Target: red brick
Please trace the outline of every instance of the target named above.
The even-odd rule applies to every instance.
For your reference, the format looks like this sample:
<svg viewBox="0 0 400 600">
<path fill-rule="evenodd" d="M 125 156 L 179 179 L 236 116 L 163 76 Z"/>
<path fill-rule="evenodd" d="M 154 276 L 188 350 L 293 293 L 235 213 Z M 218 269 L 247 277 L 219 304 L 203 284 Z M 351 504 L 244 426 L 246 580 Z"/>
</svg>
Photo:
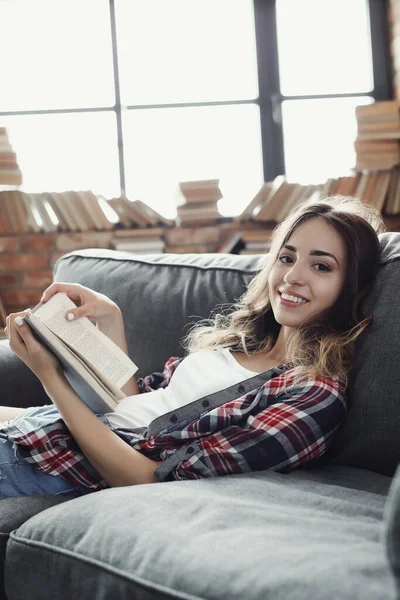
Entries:
<svg viewBox="0 0 400 600">
<path fill-rule="evenodd" d="M 4 286 L 11 286 L 18 285 L 20 282 L 21 278 L 21 274 L 19 273 L 0 273 L 0 289 Z"/>
<path fill-rule="evenodd" d="M 63 256 L 69 252 L 64 252 L 54 251 L 51 255 L 50 261 L 50 265 L 49 266 L 53 269 L 56 262 L 61 256 Z"/>
<path fill-rule="evenodd" d="M 0 252 L 18 252 L 19 250 L 19 238 L 14 236 L 15 237 L 0 237 Z"/>
<path fill-rule="evenodd" d="M 41 298 L 42 290 L 23 289 L 12 291 L 6 291 L 2 292 L 2 299 L 5 306 L 23 306 L 22 310 L 25 310 L 25 308 L 29 308 L 39 303 Z"/>
<path fill-rule="evenodd" d="M 71 233 L 59 234 L 56 239 L 56 246 L 58 250 L 66 252 L 84 248 L 111 248 L 112 232 L 90 232 L 86 233 Z"/>
<path fill-rule="evenodd" d="M 214 244 L 218 243 L 221 229 L 217 226 L 207 227 L 182 228 L 178 227 L 173 229 L 166 229 L 164 236 L 165 236 L 166 245 L 170 246 L 171 245 L 182 246 L 188 244 Z"/>
<path fill-rule="evenodd" d="M 55 236 L 47 235 L 42 235 L 38 234 L 36 235 L 29 235 L 21 238 L 21 249 L 24 251 L 28 251 L 32 250 L 41 251 L 52 250 L 55 246 Z"/>
<path fill-rule="evenodd" d="M 53 279 L 52 271 L 50 269 L 45 271 L 38 271 L 28 272 L 24 273 L 23 278 L 23 287 L 27 288 L 32 287 L 36 287 L 42 289 L 46 288 L 52 283 Z"/>
<path fill-rule="evenodd" d="M 6 271 L 15 270 L 26 271 L 40 269 L 44 269 L 48 267 L 49 259 L 49 255 L 42 253 L 31 254 L 25 253 L 17 253 L 13 254 L 8 254 L 0 255 L 0 271 Z"/>
</svg>

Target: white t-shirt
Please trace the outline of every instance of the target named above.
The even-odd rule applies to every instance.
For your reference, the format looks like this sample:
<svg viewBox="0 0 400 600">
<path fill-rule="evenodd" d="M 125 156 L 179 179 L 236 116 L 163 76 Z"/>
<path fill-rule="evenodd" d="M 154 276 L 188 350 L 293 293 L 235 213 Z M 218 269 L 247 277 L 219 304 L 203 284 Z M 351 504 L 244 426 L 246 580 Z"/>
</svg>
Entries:
<svg viewBox="0 0 400 600">
<path fill-rule="evenodd" d="M 259 374 L 260 373 L 243 368 L 233 356 L 227 347 L 212 351 L 201 351 L 190 354 L 178 365 L 167 387 L 150 392 L 128 396 L 121 400 L 116 407 L 114 412 L 107 413 L 106 416 L 113 427 L 134 429 L 140 427 L 146 427 L 156 418 L 209 394 L 217 392 Z"/>
</svg>

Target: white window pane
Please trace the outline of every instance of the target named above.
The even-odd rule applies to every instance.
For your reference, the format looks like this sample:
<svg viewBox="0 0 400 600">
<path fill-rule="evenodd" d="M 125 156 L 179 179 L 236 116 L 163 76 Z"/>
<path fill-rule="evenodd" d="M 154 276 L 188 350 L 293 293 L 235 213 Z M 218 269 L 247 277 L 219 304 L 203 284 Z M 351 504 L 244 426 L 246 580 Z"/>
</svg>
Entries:
<svg viewBox="0 0 400 600">
<path fill-rule="evenodd" d="M 66 114 L 31 115 L 0 117 L 0 125 L 7 128 L 12 147 L 16 154 L 23 178 L 23 184 L 20 189 L 29 193 L 48 191 L 91 190 L 95 193 L 110 197 L 120 194 L 116 121 L 114 113 L 72 113 Z"/>
<path fill-rule="evenodd" d="M 284 95 L 322 94 L 337 93 L 370 92 L 373 88 L 373 81 L 370 34 L 367 0 L 277 0 L 277 25 L 281 90 Z"/>
<path fill-rule="evenodd" d="M 176 216 L 178 181 L 219 178 L 223 197 L 218 206 L 222 216 L 238 214 L 251 199 L 263 181 L 259 108 L 255 105 L 231 105 L 194 108 L 138 110 L 132 110 L 127 113 L 124 126 L 127 187 L 127 196 L 132 200 L 141 199 L 168 218 Z"/>
<path fill-rule="evenodd" d="M 336 177 L 349 175 L 355 166 L 356 158 L 354 143 L 357 133 L 357 123 L 355 115 L 355 106 L 370 103 L 373 98 L 363 97 L 352 98 L 284 101 L 282 106 L 286 175 L 289 181 L 307 184 L 314 184 L 323 183 L 328 177 Z"/>
<path fill-rule="evenodd" d="M 162 104 L 178 102 L 253 99 L 258 96 L 257 64 L 256 57 L 253 5 L 251 0 L 163 0 L 116 0 L 117 30 L 122 103 L 127 104 Z"/>
<path fill-rule="evenodd" d="M 115 104 L 109 11 L 108 0 L 14 0 L 10 2 L 0 2 L 0 21 L 1 25 L 0 48 L 0 66 L 1 78 L 0 111 L 8 111 L 101 106 L 110 106 Z"/>
</svg>

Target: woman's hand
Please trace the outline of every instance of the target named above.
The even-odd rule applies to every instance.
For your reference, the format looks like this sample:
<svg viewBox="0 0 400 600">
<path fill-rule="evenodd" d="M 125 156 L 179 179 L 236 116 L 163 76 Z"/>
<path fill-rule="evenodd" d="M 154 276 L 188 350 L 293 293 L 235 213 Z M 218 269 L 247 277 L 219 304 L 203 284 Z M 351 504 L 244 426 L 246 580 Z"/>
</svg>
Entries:
<svg viewBox="0 0 400 600">
<path fill-rule="evenodd" d="M 33 335 L 32 331 L 22 317 L 31 314 L 31 309 L 20 312 L 11 314 L 6 317 L 6 325 L 4 332 L 9 340 L 10 348 L 33 372 L 42 382 L 42 383 L 49 378 L 62 374 L 62 366 L 58 359 L 39 342 Z M 18 320 L 22 320 L 22 325 L 18 325 Z"/>
<path fill-rule="evenodd" d="M 41 302 L 47 302 L 52 295 L 58 292 L 63 292 L 72 300 L 77 304 L 78 308 L 67 311 L 66 318 L 72 313 L 74 320 L 84 316 L 97 323 L 100 329 L 110 321 L 120 314 L 120 310 L 117 304 L 103 294 L 97 292 L 79 284 L 58 282 L 54 282 L 43 293 Z"/>
</svg>

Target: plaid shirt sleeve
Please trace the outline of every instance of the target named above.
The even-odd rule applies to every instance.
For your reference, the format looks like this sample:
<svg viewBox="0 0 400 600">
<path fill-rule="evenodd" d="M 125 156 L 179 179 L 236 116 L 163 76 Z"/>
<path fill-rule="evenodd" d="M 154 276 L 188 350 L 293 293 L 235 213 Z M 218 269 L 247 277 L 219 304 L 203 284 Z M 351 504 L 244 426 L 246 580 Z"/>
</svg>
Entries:
<svg viewBox="0 0 400 600">
<path fill-rule="evenodd" d="M 186 451 L 179 462 L 175 464 L 168 474 L 164 473 L 166 480 L 194 479 L 263 470 L 272 470 L 285 473 L 322 456 L 326 452 L 333 440 L 334 435 L 343 423 L 347 414 L 347 404 L 344 392 L 344 383 L 339 379 L 315 378 L 287 392 L 272 390 L 269 381 L 254 394 L 250 392 L 241 398 L 224 405 L 225 420 L 229 425 L 225 428 L 218 427 L 218 409 L 202 416 L 195 426 L 197 430 L 196 441 L 186 445 Z M 250 410 L 257 405 L 260 410 Z"/>
<path fill-rule="evenodd" d="M 162 388 L 166 388 L 170 381 L 173 374 L 180 363 L 182 362 L 183 358 L 176 357 L 172 357 L 167 360 L 164 366 L 163 372 L 155 372 L 142 378 L 137 378 L 137 382 L 140 392 L 140 393 L 144 393 L 153 391 Z"/>
</svg>

